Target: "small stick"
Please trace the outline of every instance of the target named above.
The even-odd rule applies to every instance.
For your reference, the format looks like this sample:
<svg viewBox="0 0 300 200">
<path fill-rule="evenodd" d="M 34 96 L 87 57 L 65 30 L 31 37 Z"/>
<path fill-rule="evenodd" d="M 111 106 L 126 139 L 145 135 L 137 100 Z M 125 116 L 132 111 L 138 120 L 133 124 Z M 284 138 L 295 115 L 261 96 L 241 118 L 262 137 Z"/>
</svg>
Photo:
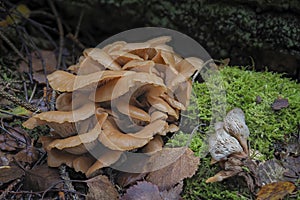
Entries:
<svg viewBox="0 0 300 200">
<path fill-rule="evenodd" d="M 25 98 L 28 103 L 28 92 L 26 83 L 23 75 L 21 75 L 21 78 L 23 82 L 23 86 L 25 94 Z"/>
<path fill-rule="evenodd" d="M 66 166 L 65 165 L 61 165 L 59 168 L 61 177 L 64 181 L 64 185 L 68 191 L 76 191 L 73 186 L 68 173 L 66 170 Z M 74 200 L 78 200 L 79 198 L 77 194 L 75 193 L 72 194 L 72 199 Z"/>
<path fill-rule="evenodd" d="M 83 49 L 87 48 L 76 38 L 78 37 L 75 37 L 72 33 L 68 33 L 66 37 L 72 40 L 76 45 L 82 49 Z"/>
<path fill-rule="evenodd" d="M 13 189 L 21 180 L 19 179 L 14 180 L 10 185 L 9 183 L 9 186 L 3 191 L 2 192 L 0 196 L 0 199 L 6 199 L 6 197 Z"/>
<path fill-rule="evenodd" d="M 60 18 L 56 9 L 52 1 L 50 0 L 48 0 L 48 2 L 53 12 L 57 22 L 59 33 L 59 38 L 60 36 L 59 43 L 59 52 L 57 64 L 57 69 L 59 69 L 61 64 L 62 56 L 63 47 L 64 41 L 64 32 L 62 24 Z"/>
<path fill-rule="evenodd" d="M 37 83 L 35 83 L 35 84 L 30 97 L 28 101 L 30 103 L 31 102 L 36 91 L 37 85 Z"/>
<path fill-rule="evenodd" d="M 27 61 L 23 55 L 21 53 L 15 46 L 2 32 L 1 30 L 0 32 L 0 36 L 11 48 L 23 61 L 27 63 Z"/>
<path fill-rule="evenodd" d="M 22 100 L 12 95 L 7 92 L 6 92 L 2 89 L 0 89 L 0 96 L 1 96 L 7 99 L 8 100 L 13 102 L 20 106 L 21 106 L 30 111 L 39 113 L 40 111 L 40 109 L 26 102 L 25 102 Z"/>
</svg>

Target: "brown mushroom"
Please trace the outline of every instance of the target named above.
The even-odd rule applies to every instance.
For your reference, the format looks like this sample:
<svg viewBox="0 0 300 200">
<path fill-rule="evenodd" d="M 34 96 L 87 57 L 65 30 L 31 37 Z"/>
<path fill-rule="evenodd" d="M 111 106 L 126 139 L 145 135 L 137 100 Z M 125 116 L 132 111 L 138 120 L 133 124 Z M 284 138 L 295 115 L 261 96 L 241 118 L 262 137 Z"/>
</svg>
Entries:
<svg viewBox="0 0 300 200">
<path fill-rule="evenodd" d="M 121 66 L 115 61 L 111 58 L 111 56 L 101 49 L 97 48 L 92 48 L 94 49 L 88 49 L 84 50 L 84 54 L 88 55 L 89 56 L 94 60 L 98 62 L 106 68 L 112 70 L 116 71 L 121 70 Z"/>
<path fill-rule="evenodd" d="M 112 57 L 112 59 L 120 65 L 122 66 L 129 62 L 130 61 L 134 60 L 138 60 L 143 61 L 143 59 L 136 55 L 131 53 L 129 53 L 125 51 L 120 51 L 121 50 L 117 51 L 113 51 L 108 54 Z"/>
<path fill-rule="evenodd" d="M 121 151 L 116 151 L 108 150 L 105 152 L 97 158 L 96 162 L 90 167 L 89 168 L 85 173 L 87 177 L 89 177 L 95 173 L 98 170 L 102 168 L 107 167 L 113 164 L 118 161 L 121 156 L 123 152 Z"/>
<path fill-rule="evenodd" d="M 78 75 L 78 76 L 71 74 L 67 72 L 61 71 L 58 70 L 47 76 L 49 83 L 53 89 L 63 92 L 69 92 L 90 86 L 99 82 L 116 78 L 129 74 L 133 73 L 134 72 L 126 71 L 101 71 L 90 74 L 84 75 Z"/>
<path fill-rule="evenodd" d="M 72 164 L 75 171 L 78 172 L 86 173 L 91 166 L 95 163 L 96 159 L 91 156 L 87 154 L 85 154 L 81 156 L 76 158 L 77 159 L 74 159 Z"/>
<path fill-rule="evenodd" d="M 161 136 L 160 135 L 156 135 L 152 140 L 150 140 L 148 144 L 143 147 L 142 152 L 144 153 L 153 154 L 159 151 L 161 151 L 164 143 Z"/>
<path fill-rule="evenodd" d="M 106 119 L 108 115 L 107 113 L 103 113 L 100 115 L 102 115 L 95 127 L 90 131 L 86 133 L 74 136 L 69 137 L 64 139 L 56 139 L 49 144 L 48 147 L 49 149 L 54 148 L 56 148 L 60 150 L 64 149 L 66 151 L 75 154 L 82 154 L 87 152 L 89 150 L 84 146 L 89 146 L 89 149 L 93 148 L 97 143 L 97 139 L 99 135 L 101 132 L 102 125 Z"/>
</svg>

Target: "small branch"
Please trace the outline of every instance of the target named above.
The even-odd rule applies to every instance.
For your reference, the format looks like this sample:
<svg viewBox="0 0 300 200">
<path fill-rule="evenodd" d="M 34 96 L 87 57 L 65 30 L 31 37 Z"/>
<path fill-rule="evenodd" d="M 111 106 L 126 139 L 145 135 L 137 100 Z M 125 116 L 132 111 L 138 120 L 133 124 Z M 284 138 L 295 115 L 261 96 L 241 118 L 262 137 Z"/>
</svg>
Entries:
<svg viewBox="0 0 300 200">
<path fill-rule="evenodd" d="M 76 38 L 78 37 L 75 37 L 72 33 L 68 33 L 66 37 L 72 40 L 76 45 L 82 49 L 83 49 L 87 48 Z"/>
<path fill-rule="evenodd" d="M 2 32 L 1 30 L 0 32 L 0 36 L 11 48 L 23 61 L 27 63 L 27 61 L 23 55 L 21 53 L 15 46 Z"/>
<path fill-rule="evenodd" d="M 60 171 L 60 175 L 61 177 L 64 181 L 64 185 L 68 191 L 76 191 L 73 186 L 68 173 L 66 170 L 66 166 L 65 165 L 61 165 L 59 168 Z M 75 193 L 72 194 L 72 199 L 74 200 L 78 200 L 79 198 L 77 194 Z"/>
<path fill-rule="evenodd" d="M 12 95 L 7 92 L 6 92 L 2 89 L 0 89 L 0 96 L 1 96 L 7 99 L 8 100 L 13 102 L 20 106 L 24 107 L 24 108 L 33 112 L 40 112 L 40 109 L 16 97 Z"/>
<path fill-rule="evenodd" d="M 10 193 L 11 193 L 14 187 L 22 180 L 19 179 L 14 180 L 10 185 L 9 183 L 9 186 L 3 191 L 2 192 L 0 196 L 0 199 L 6 199 L 6 196 Z"/>
<path fill-rule="evenodd" d="M 59 43 L 59 52 L 57 64 L 57 69 L 59 69 L 61 64 L 62 56 L 63 47 L 64 41 L 64 32 L 62 24 L 60 18 L 56 9 L 52 1 L 53 0 L 48 0 L 48 2 L 56 19 L 58 27 L 59 33 L 59 38 L 60 36 Z"/>
</svg>

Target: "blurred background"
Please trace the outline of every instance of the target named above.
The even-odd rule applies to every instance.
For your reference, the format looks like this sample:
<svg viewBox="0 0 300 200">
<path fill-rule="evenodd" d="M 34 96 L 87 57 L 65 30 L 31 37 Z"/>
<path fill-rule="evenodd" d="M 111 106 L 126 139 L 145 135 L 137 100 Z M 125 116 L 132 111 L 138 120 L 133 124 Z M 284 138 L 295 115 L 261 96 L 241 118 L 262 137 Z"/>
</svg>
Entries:
<svg viewBox="0 0 300 200">
<path fill-rule="evenodd" d="M 190 0 L 119 0 L 85 0 L 65 1 L 57 0 L 53 1 L 41 0 L 8 0 L 1 1 L 0 8 L 0 53 L 1 57 L 0 64 L 5 65 L 11 62 L 10 58 L 28 60 L 31 53 L 41 49 L 53 51 L 58 62 L 56 68 L 65 69 L 70 64 L 75 63 L 84 48 L 95 46 L 105 39 L 119 32 L 133 28 L 149 26 L 164 27 L 177 30 L 190 36 L 200 43 L 214 59 L 228 62 L 230 58 L 229 65 L 241 65 L 258 71 L 267 69 L 273 71 L 286 73 L 286 76 L 300 80 L 300 2 L 296 0 L 251 0 L 247 1 L 239 0 L 226 1 L 226 0 L 211 1 L 203 0 L 196 1 Z M 13 50 L 14 46 L 18 51 Z"/>
</svg>

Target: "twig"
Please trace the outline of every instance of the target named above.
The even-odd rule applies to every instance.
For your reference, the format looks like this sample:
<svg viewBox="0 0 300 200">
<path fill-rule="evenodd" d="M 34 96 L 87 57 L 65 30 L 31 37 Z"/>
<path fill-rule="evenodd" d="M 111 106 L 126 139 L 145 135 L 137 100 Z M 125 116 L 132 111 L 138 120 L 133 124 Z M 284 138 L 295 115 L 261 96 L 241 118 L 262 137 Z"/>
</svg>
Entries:
<svg viewBox="0 0 300 200">
<path fill-rule="evenodd" d="M 15 46 L 2 32 L 1 30 L 0 32 L 0 36 L 11 48 L 23 61 L 27 63 L 27 61 L 23 55 L 21 53 Z"/>
<path fill-rule="evenodd" d="M 8 100 L 13 102 L 20 106 L 24 107 L 24 108 L 33 112 L 40 112 L 40 109 L 26 102 L 25 102 L 22 100 L 12 95 L 7 92 L 6 92 L 2 89 L 0 89 L 0 96 L 1 96 L 7 99 Z"/>
<path fill-rule="evenodd" d="M 55 90 L 52 90 L 50 101 L 50 110 L 53 111 L 55 110 L 56 94 Z"/>
<path fill-rule="evenodd" d="M 26 101 L 28 102 L 28 92 L 26 83 L 23 75 L 21 73 L 21 78 L 23 82 L 23 85 L 25 96 Z"/>
<path fill-rule="evenodd" d="M 76 45 L 82 49 L 83 49 L 87 48 L 75 37 L 72 33 L 68 33 L 66 37 L 72 40 Z"/>
<path fill-rule="evenodd" d="M 19 179 L 14 180 L 10 185 L 9 183 L 9 185 L 4 191 L 3 190 L 0 196 L 0 199 L 6 199 L 6 197 L 10 192 L 11 194 L 11 192 L 16 185 L 22 180 Z"/>
<path fill-rule="evenodd" d="M 78 22 L 76 27 L 75 34 L 70 33 L 66 36 L 68 37 L 73 41 L 72 48 L 72 61 L 74 64 L 75 60 L 74 56 L 75 54 L 75 44 L 81 48 L 82 49 L 84 49 L 85 48 L 83 44 L 78 40 L 78 36 L 82 20 L 84 15 L 84 11 L 82 10 L 80 14 Z"/>
<path fill-rule="evenodd" d="M 50 0 L 48 0 L 48 2 L 56 19 L 58 27 L 59 33 L 59 38 L 60 36 L 59 43 L 59 52 L 57 64 L 57 69 L 59 69 L 61 64 L 62 56 L 63 47 L 64 41 L 64 32 L 62 24 L 60 18 L 56 9 L 52 1 Z"/>
<path fill-rule="evenodd" d="M 35 84 L 30 97 L 28 101 L 30 103 L 31 102 L 36 91 L 37 85 L 37 83 L 35 83 Z"/>
<path fill-rule="evenodd" d="M 68 173 L 66 170 L 66 166 L 65 165 L 61 165 L 59 168 L 60 171 L 60 175 L 61 177 L 64 181 L 64 185 L 68 191 L 76 191 L 73 186 Z M 74 200 L 78 200 L 79 198 L 77 194 L 75 193 L 72 194 L 72 199 Z"/>
<path fill-rule="evenodd" d="M 20 29 L 23 30 L 24 34 L 25 32 L 24 37 L 26 34 L 26 36 L 30 41 L 32 45 L 35 49 L 37 53 L 39 58 L 40 58 L 43 69 L 43 72 L 46 79 L 46 87 L 49 88 L 49 85 L 47 77 L 47 72 L 44 58 L 43 57 L 40 50 L 39 49 L 32 40 L 30 36 L 27 32 L 26 29 L 22 28 Z M 29 58 L 31 59 L 31 54 L 29 54 Z M 30 69 L 32 70 L 32 65 L 30 65 Z M 33 71 L 29 72 L 32 73 L 32 72 Z"/>
</svg>

